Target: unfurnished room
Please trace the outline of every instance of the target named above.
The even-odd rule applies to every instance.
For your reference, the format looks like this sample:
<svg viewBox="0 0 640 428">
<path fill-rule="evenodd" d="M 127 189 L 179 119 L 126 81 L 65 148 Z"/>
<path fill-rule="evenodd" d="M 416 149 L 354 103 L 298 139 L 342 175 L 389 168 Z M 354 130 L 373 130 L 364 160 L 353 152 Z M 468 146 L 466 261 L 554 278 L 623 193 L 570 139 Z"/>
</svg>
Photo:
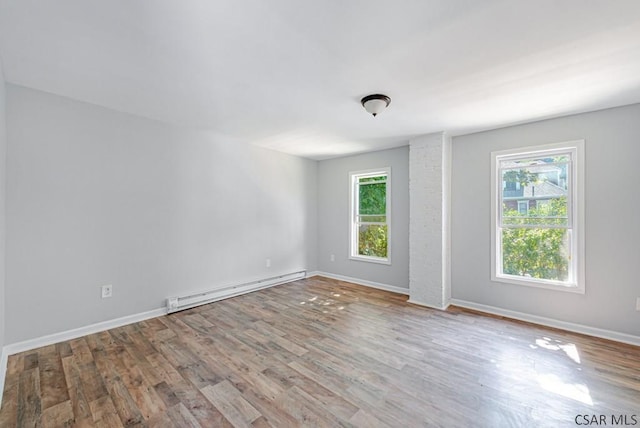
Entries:
<svg viewBox="0 0 640 428">
<path fill-rule="evenodd" d="M 0 0 L 0 427 L 529 427 L 640 426 L 640 2 L 635 0 L 402 0 L 398 1 L 214 0 Z"/>
</svg>

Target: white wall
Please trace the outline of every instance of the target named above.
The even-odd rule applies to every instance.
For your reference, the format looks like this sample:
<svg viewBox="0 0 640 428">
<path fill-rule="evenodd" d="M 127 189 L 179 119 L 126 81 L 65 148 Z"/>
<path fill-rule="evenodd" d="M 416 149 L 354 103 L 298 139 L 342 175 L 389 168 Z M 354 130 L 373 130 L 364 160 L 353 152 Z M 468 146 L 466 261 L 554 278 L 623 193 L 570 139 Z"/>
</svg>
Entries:
<svg viewBox="0 0 640 428">
<path fill-rule="evenodd" d="M 409 279 L 409 149 L 405 147 L 322 161 L 318 168 L 318 267 L 320 271 L 331 273 L 408 289 Z M 349 212 L 350 208 L 349 191 L 349 172 L 376 168 L 391 167 L 391 265 L 378 264 L 349 259 Z M 330 261 L 330 254 L 335 254 L 335 262 Z"/>
<path fill-rule="evenodd" d="M 453 141 L 452 209 L 452 288 L 453 298 L 623 333 L 640 335 L 640 312 L 635 310 L 636 297 L 640 297 L 638 265 L 640 261 L 640 199 L 637 194 L 640 183 L 640 104 L 457 137 Z M 490 282 L 490 151 L 572 140 L 585 138 L 586 168 L 586 293 L 582 295 Z"/>
<path fill-rule="evenodd" d="M 0 351 L 5 344 L 5 248 L 5 193 L 6 171 L 6 148 L 7 144 L 6 133 L 6 124 L 5 120 L 6 114 L 6 93 L 2 65 L 0 63 Z M 0 372 L 4 372 L 4 367 L 0 367 Z M 2 393 L 0 390 L 0 398 Z"/>
<path fill-rule="evenodd" d="M 165 297 L 304 269 L 315 270 L 317 162 L 254 147 L 219 141 L 211 136 L 25 88 L 7 85 L 8 168 L 7 173 L 7 232 L 6 343 L 12 343 L 162 307 Z M 113 283 L 113 298 L 100 299 L 100 285 Z M 265 258 L 272 259 L 272 268 L 265 268 Z"/>
</svg>

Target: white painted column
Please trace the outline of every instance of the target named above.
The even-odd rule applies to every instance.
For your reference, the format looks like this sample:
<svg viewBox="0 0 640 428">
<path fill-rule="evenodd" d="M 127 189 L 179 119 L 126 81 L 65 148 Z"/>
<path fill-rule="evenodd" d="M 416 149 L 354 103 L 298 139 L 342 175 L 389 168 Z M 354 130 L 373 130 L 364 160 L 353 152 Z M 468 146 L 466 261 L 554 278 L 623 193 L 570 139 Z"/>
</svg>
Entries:
<svg viewBox="0 0 640 428">
<path fill-rule="evenodd" d="M 443 132 L 419 137 L 410 141 L 410 252 L 410 274 L 409 279 L 410 297 L 409 302 L 439 309 L 446 309 L 451 298 L 450 271 L 450 193 L 451 159 L 451 138 Z"/>
</svg>

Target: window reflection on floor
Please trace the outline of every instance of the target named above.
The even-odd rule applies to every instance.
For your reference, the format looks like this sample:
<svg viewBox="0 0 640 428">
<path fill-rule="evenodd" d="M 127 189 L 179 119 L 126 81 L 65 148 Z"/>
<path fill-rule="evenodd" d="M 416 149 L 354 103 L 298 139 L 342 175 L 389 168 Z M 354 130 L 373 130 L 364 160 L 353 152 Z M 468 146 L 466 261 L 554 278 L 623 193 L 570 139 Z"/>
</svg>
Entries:
<svg viewBox="0 0 640 428">
<path fill-rule="evenodd" d="M 593 401 L 588 386 L 583 383 L 574 382 L 564 379 L 557 374 L 551 373 L 540 373 L 537 377 L 537 381 L 542 388 L 548 391 L 577 401 L 589 405 L 593 405 Z M 572 343 L 565 343 L 560 340 L 547 337 L 543 337 L 535 340 L 535 345 L 531 344 L 529 348 L 536 349 L 542 349 L 550 351 L 559 351 L 565 354 L 570 360 L 579 365 L 581 364 L 580 356 L 576 345 Z"/>
<path fill-rule="evenodd" d="M 537 380 L 542 388 L 546 390 L 562 396 L 568 398 L 575 400 L 588 405 L 593 405 L 593 403 L 589 389 L 586 385 L 577 383 L 574 384 L 570 383 L 566 383 L 556 375 L 552 374 L 540 374 Z"/>
</svg>

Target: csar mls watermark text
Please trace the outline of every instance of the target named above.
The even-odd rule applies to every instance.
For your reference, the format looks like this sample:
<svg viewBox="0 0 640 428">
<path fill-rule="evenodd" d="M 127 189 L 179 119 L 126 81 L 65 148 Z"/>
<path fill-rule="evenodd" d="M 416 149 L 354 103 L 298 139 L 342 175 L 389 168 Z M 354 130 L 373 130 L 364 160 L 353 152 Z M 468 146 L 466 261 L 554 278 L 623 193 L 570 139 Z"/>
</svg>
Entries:
<svg viewBox="0 0 640 428">
<path fill-rule="evenodd" d="M 638 425 L 639 417 L 635 414 L 623 414 L 617 415 L 613 414 L 609 415 L 601 414 L 579 414 L 574 418 L 576 425 L 587 426 L 634 426 Z"/>
</svg>

